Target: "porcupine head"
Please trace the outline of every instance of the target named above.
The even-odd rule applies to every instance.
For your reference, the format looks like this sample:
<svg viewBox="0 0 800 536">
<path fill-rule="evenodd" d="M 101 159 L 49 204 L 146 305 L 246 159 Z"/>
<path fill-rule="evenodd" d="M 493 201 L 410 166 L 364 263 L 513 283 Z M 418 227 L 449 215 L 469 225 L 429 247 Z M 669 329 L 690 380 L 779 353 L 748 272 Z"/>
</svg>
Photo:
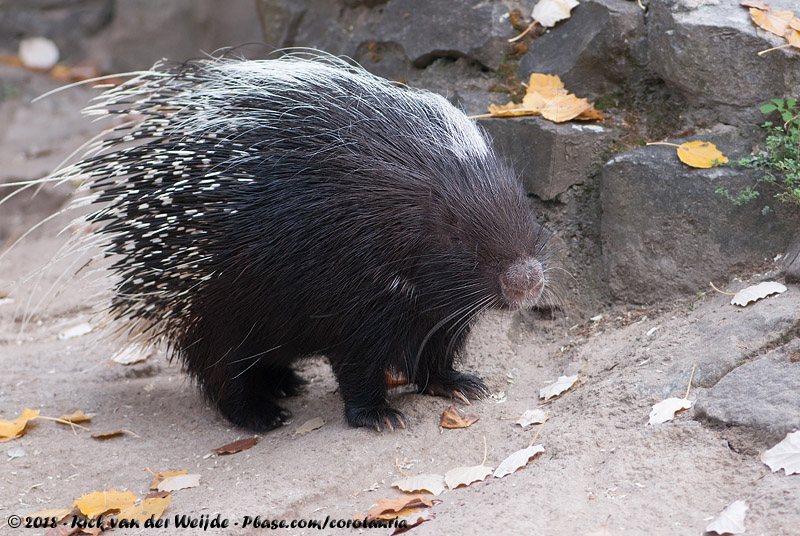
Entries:
<svg viewBox="0 0 800 536">
<path fill-rule="evenodd" d="M 405 426 L 401 413 L 387 403 L 386 371 L 402 371 L 421 393 L 471 400 L 487 395 L 487 387 L 478 377 L 454 370 L 474 320 L 487 309 L 517 309 L 536 304 L 545 286 L 541 240 L 518 180 L 496 157 L 482 130 L 443 98 L 428 92 L 400 87 L 329 56 L 295 54 L 272 60 L 209 59 L 178 64 L 161 63 L 105 92 L 87 113 L 125 118 L 90 149 L 90 154 L 53 177 L 82 180 L 97 210 L 86 219 L 97 227 L 93 238 L 112 261 L 115 286 L 109 314 L 116 330 L 144 343 L 166 342 L 207 397 L 237 426 L 268 431 L 290 417 L 276 399 L 299 393 L 304 382 L 291 368 L 299 358 L 326 355 L 338 382 L 348 423 L 378 429 Z"/>
</svg>

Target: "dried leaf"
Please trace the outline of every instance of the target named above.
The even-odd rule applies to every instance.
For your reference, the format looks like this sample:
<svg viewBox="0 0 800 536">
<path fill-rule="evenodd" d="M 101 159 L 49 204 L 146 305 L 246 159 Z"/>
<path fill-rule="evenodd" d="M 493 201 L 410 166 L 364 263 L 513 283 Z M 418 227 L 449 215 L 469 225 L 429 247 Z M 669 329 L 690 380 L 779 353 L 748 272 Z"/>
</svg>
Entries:
<svg viewBox="0 0 800 536">
<path fill-rule="evenodd" d="M 474 414 L 466 414 L 460 410 L 451 405 L 443 413 L 440 425 L 441 427 L 450 429 L 463 428 L 467 428 L 479 420 L 478 416 Z"/>
<path fill-rule="evenodd" d="M 570 10 L 580 3 L 576 0 L 540 0 L 533 9 L 532 18 L 544 27 L 553 27 L 558 22 L 570 17 Z"/>
<path fill-rule="evenodd" d="M 774 294 L 784 293 L 788 288 L 777 282 L 763 282 L 756 285 L 750 286 L 737 292 L 733 297 L 731 301 L 731 305 L 738 305 L 744 307 L 750 303 Z"/>
<path fill-rule="evenodd" d="M 158 484 L 157 489 L 159 491 L 168 491 L 170 492 L 199 486 L 200 482 L 200 474 L 181 474 L 166 478 Z"/>
<path fill-rule="evenodd" d="M 30 69 L 47 70 L 51 68 L 58 62 L 60 54 L 58 48 L 53 41 L 43 37 L 32 37 L 21 40 L 19 47 L 19 56 L 24 66 Z"/>
<path fill-rule="evenodd" d="M 110 490 L 85 494 L 79 499 L 74 502 L 73 506 L 78 508 L 84 516 L 94 518 L 104 513 L 114 510 L 120 510 L 132 506 L 138 497 L 133 493 L 129 491 L 123 491 Z"/>
<path fill-rule="evenodd" d="M 367 517 L 370 519 L 379 519 L 383 516 L 390 514 L 391 519 L 404 510 L 424 508 L 433 506 L 435 500 L 419 495 L 413 496 L 403 495 L 393 499 L 380 499 L 376 501 L 376 505 L 368 510 Z"/>
<path fill-rule="evenodd" d="M 664 400 L 654 405 L 651 411 L 649 419 L 649 424 L 660 424 L 671 420 L 678 414 L 692 407 L 692 403 L 689 399 L 672 397 Z"/>
<path fill-rule="evenodd" d="M 762 462 L 769 466 L 773 473 L 783 468 L 787 476 L 788 475 L 800 473 L 800 431 L 796 431 L 790 433 L 779 443 L 761 455 Z"/>
<path fill-rule="evenodd" d="M 143 525 L 146 520 L 153 516 L 156 519 L 160 518 L 164 511 L 171 501 L 171 495 L 160 497 L 145 498 L 140 504 L 126 508 L 119 512 L 118 519 L 136 520 Z"/>
<path fill-rule="evenodd" d="M 748 507 L 745 501 L 737 500 L 732 503 L 713 521 L 706 527 L 706 532 L 713 532 L 719 535 L 728 534 L 740 534 L 745 532 L 744 520 Z"/>
<path fill-rule="evenodd" d="M 786 31 L 785 37 L 788 43 L 793 47 L 800 48 L 800 32 L 796 29 L 790 29 Z"/>
<path fill-rule="evenodd" d="M 515 422 L 524 428 L 533 424 L 540 424 L 544 422 L 547 414 L 544 410 L 540 409 L 526 410 L 521 417 Z"/>
<path fill-rule="evenodd" d="M 309 420 L 304 423 L 295 430 L 295 435 L 302 435 L 314 430 L 321 428 L 325 423 L 324 419 L 318 417 Z"/>
<path fill-rule="evenodd" d="M 512 102 L 510 102 L 505 105 L 489 105 L 488 110 L 492 117 L 513 117 L 531 115 L 535 115 L 539 113 L 539 110 L 535 109 L 527 109 L 524 105 L 518 105 Z"/>
<path fill-rule="evenodd" d="M 404 478 L 391 484 L 394 487 L 396 487 L 402 491 L 409 493 L 420 492 L 427 492 L 437 496 L 443 492 L 445 488 L 445 483 L 443 475 L 433 474 L 422 474 Z"/>
<path fill-rule="evenodd" d="M 113 438 L 124 434 L 126 432 L 123 430 L 115 430 L 117 431 L 104 432 L 91 434 L 91 437 L 96 439 L 103 440 Z"/>
<path fill-rule="evenodd" d="M 59 521 L 71 513 L 74 510 L 71 508 L 64 508 L 62 509 L 52 509 L 41 511 L 36 512 L 28 514 L 24 517 L 39 518 L 56 518 L 57 521 Z"/>
<path fill-rule="evenodd" d="M 590 105 L 590 107 L 585 110 L 575 117 L 576 120 L 600 120 L 605 119 L 605 115 L 600 111 L 594 108 L 594 105 Z"/>
<path fill-rule="evenodd" d="M 738 5 L 745 7 L 749 7 L 761 9 L 769 9 L 769 6 L 761 0 L 747 0 L 742 2 Z"/>
<path fill-rule="evenodd" d="M 76 410 L 72 413 L 63 415 L 58 418 L 63 421 L 67 421 L 74 424 L 91 420 L 91 416 L 87 415 L 81 410 Z"/>
<path fill-rule="evenodd" d="M 552 99 L 547 102 L 541 113 L 544 118 L 557 123 L 563 122 L 577 117 L 593 106 L 587 99 L 577 97 L 567 92 L 563 92 L 558 94 Z"/>
<path fill-rule="evenodd" d="M 152 355 L 152 351 L 140 345 L 130 345 L 115 354 L 110 360 L 114 362 L 123 365 L 132 365 L 143 361 Z"/>
<path fill-rule="evenodd" d="M 176 476 L 187 474 L 189 472 L 186 470 L 182 470 L 178 471 L 165 471 L 159 472 L 155 474 L 151 483 L 150 488 L 152 490 L 157 490 L 160 483 L 169 478 Z"/>
<path fill-rule="evenodd" d="M 407 526 L 400 526 L 396 528 L 392 535 L 393 536 L 404 533 L 413 528 L 418 526 L 424 522 L 429 521 L 434 519 L 435 517 L 432 512 L 423 512 L 425 513 L 415 514 L 413 518 L 407 518 Z"/>
<path fill-rule="evenodd" d="M 257 443 L 258 439 L 257 437 L 252 437 L 239 440 L 225 445 L 216 449 L 211 451 L 218 454 L 230 454 L 246 450 L 252 447 Z"/>
<path fill-rule="evenodd" d="M 754 22 L 763 29 L 779 36 L 783 37 L 794 15 L 793 11 L 781 11 L 769 9 L 765 10 L 750 7 L 749 12 Z"/>
<path fill-rule="evenodd" d="M 460 486 L 468 486 L 476 482 L 483 481 L 493 472 L 492 468 L 482 465 L 469 467 L 461 467 L 453 469 L 445 473 L 444 478 L 449 489 L 454 489 Z"/>
<path fill-rule="evenodd" d="M 699 168 L 709 168 L 722 163 L 727 163 L 728 159 L 718 150 L 713 143 L 698 141 L 687 142 L 680 145 L 677 150 L 679 159 L 686 164 L 692 167 Z"/>
<path fill-rule="evenodd" d="M 63 330 L 58 334 L 58 340 L 65 340 L 85 335 L 92 331 L 92 327 L 89 323 L 85 322 L 70 327 Z"/>
<path fill-rule="evenodd" d="M 28 422 L 36 418 L 39 414 L 40 410 L 32 410 L 25 408 L 19 418 L 11 420 L 0 420 L 0 438 L 15 438 L 23 435 L 25 427 L 27 426 Z"/>
<path fill-rule="evenodd" d="M 577 381 L 580 375 L 576 375 L 572 376 L 561 376 L 552 384 L 540 390 L 540 398 L 547 400 L 560 395 L 572 387 Z"/>
<path fill-rule="evenodd" d="M 506 458 L 498 467 L 495 471 L 493 476 L 496 478 L 501 478 L 510 474 L 527 465 L 530 460 L 540 453 L 544 452 L 544 447 L 540 445 L 533 445 L 515 452 Z"/>
</svg>

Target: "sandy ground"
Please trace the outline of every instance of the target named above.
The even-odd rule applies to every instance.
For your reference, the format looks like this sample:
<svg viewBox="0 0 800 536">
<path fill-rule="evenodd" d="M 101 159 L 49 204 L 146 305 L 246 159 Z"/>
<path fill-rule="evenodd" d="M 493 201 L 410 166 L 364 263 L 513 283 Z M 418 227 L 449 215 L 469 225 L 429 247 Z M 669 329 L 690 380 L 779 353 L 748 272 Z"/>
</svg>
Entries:
<svg viewBox="0 0 800 536">
<path fill-rule="evenodd" d="M 273 519 L 352 519 L 355 513 L 364 513 L 378 500 L 400 494 L 390 484 L 406 474 L 438 473 L 483 462 L 491 467 L 530 442 L 536 428 L 524 430 L 513 421 L 526 410 L 541 406 L 538 390 L 562 375 L 584 372 L 579 387 L 544 405 L 550 418 L 536 441 L 546 452 L 513 475 L 443 492 L 431 511 L 436 518 L 413 529 L 411 534 L 628 535 L 696 535 L 733 500 L 744 499 L 749 505 L 746 535 L 800 535 L 800 478 L 771 473 L 758 457 L 773 439 L 730 439 L 730 429 L 700 423 L 688 411 L 666 425 L 646 426 L 651 405 L 667 397 L 684 395 L 692 364 L 714 344 L 753 356 L 772 346 L 800 320 L 800 287 L 733 313 L 724 295 L 695 297 L 645 310 L 624 307 L 603 313 L 603 321 L 578 325 L 564 317 L 552 320 L 491 313 L 479 323 L 461 368 L 483 376 L 494 395 L 465 409 L 481 417 L 470 429 L 444 430 L 438 424 L 450 401 L 406 392 L 394 393 L 393 404 L 406 414 L 407 429 L 381 433 L 347 427 L 333 376 L 324 360 L 310 360 L 299 365 L 300 374 L 312 381 L 303 395 L 285 401 L 295 418 L 282 428 L 260 436 L 254 448 L 227 456 L 210 455 L 212 449 L 252 434 L 231 427 L 203 398 L 177 366 L 158 353 L 131 367 L 108 362 L 119 347 L 103 340 L 98 332 L 64 340 L 58 338 L 66 328 L 93 320 L 92 305 L 111 283 L 100 272 L 83 279 L 59 279 L 69 265 L 61 263 L 39 272 L 65 241 L 54 234 L 67 220 L 63 217 L 39 229 L 0 260 L 0 290 L 9 293 L 0 310 L 0 418 L 13 419 L 27 406 L 53 418 L 77 409 L 94 415 L 90 427 L 93 433 L 123 429 L 136 433 L 102 441 L 50 421 L 36 420 L 22 438 L 0 445 L 0 453 L 22 446 L 24 457 L 4 457 L 0 489 L 0 534 L 44 534 L 43 530 L 1 526 L 10 515 L 68 506 L 84 493 L 114 489 L 146 494 L 151 478 L 149 470 L 187 470 L 200 475 L 200 486 L 175 492 L 165 515 L 221 515 L 232 527 L 207 531 L 216 534 L 262 534 L 266 530 L 240 528 L 245 516 Z M 0 223 L 6 242 L 53 209 L 45 203 L 0 206 Z M 72 106 L 73 95 L 49 105 L 50 121 L 32 120 L 27 126 L 46 138 Z M 3 180 L 24 177 L 25 165 L 44 166 L 34 153 L 9 155 L 6 148 Z M 114 534 L 171 534 L 200 532 L 171 529 L 115 529 Z M 278 530 L 286 534 L 338 534 L 355 529 L 295 529 Z M 294 433 L 303 422 L 319 416 L 326 424 L 304 436 Z M 747 326 L 765 326 L 749 341 L 738 338 Z M 14 119 L 26 105 L 18 104 L 16 110 L 0 109 Z M 387 529 L 359 530 L 369 534 L 389 534 Z M 707 379 L 713 361 L 701 361 Z M 703 389 L 693 390 L 690 399 L 702 396 Z"/>
</svg>

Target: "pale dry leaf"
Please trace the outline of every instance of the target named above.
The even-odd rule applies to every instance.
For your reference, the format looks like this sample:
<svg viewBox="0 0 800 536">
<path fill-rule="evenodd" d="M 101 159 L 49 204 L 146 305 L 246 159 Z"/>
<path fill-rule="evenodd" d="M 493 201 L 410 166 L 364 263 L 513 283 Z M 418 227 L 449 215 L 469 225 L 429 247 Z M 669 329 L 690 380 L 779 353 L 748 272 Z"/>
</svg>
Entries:
<svg viewBox="0 0 800 536">
<path fill-rule="evenodd" d="M 580 375 L 575 375 L 573 376 L 561 376 L 552 384 L 541 389 L 539 395 L 541 399 L 548 400 L 557 396 L 558 396 L 572 387 L 577 381 Z"/>
<path fill-rule="evenodd" d="M 394 487 L 396 487 L 402 491 L 411 493 L 423 491 L 438 496 L 445 490 L 445 481 L 444 476 L 437 474 L 422 474 L 404 478 L 391 484 Z"/>
<path fill-rule="evenodd" d="M 740 2 L 739 6 L 756 8 L 766 10 L 770 7 L 761 0 L 746 0 L 741 2 Z"/>
<path fill-rule="evenodd" d="M 306 421 L 295 430 L 295 435 L 302 435 L 310 432 L 317 429 L 321 428 L 325 423 L 324 419 L 320 417 L 317 417 Z"/>
<path fill-rule="evenodd" d="M 482 465 L 469 467 L 459 467 L 446 472 L 444 476 L 445 482 L 450 489 L 454 489 L 460 486 L 468 486 L 476 482 L 483 481 L 493 472 L 492 468 Z"/>
<path fill-rule="evenodd" d="M 712 532 L 719 535 L 728 534 L 740 534 L 745 532 L 745 527 L 744 523 L 746 512 L 748 507 L 745 501 L 737 500 L 732 503 L 714 520 L 706 527 L 706 532 Z"/>
<path fill-rule="evenodd" d="M 58 340 L 65 340 L 85 335 L 91 332 L 93 328 L 89 323 L 85 322 L 70 327 L 63 330 L 58 334 Z"/>
<path fill-rule="evenodd" d="M 91 420 L 91 415 L 87 415 L 81 410 L 76 410 L 70 414 L 66 414 L 59 417 L 60 420 L 75 424 L 77 423 L 86 422 Z"/>
<path fill-rule="evenodd" d="M 650 413 L 649 422 L 650 425 L 663 423 L 671 420 L 679 413 L 691 408 L 692 403 L 689 399 L 672 397 L 662 401 L 654 405 Z"/>
<path fill-rule="evenodd" d="M 19 56 L 23 65 L 28 68 L 46 70 L 51 68 L 58 62 L 60 55 L 59 50 L 55 43 L 49 39 L 42 37 L 30 37 L 22 40 L 19 45 Z"/>
<path fill-rule="evenodd" d="M 784 293 L 788 288 L 777 282 L 763 282 L 756 285 L 746 287 L 735 294 L 731 301 L 731 305 L 738 305 L 744 307 L 750 303 L 777 293 Z"/>
<path fill-rule="evenodd" d="M 784 468 L 786 475 L 790 475 L 800 473 L 800 431 L 796 431 L 787 434 L 785 438 L 773 447 L 761 454 L 761 461 L 770 467 L 772 473 Z"/>
<path fill-rule="evenodd" d="M 150 488 L 152 490 L 158 490 L 158 485 L 166 479 L 171 477 L 186 474 L 189 472 L 186 470 L 180 470 L 178 471 L 162 471 L 155 474 L 151 483 Z"/>
<path fill-rule="evenodd" d="M 533 445 L 523 449 L 522 449 L 513 453 L 504 460 L 501 463 L 495 471 L 493 476 L 496 478 L 501 478 L 510 474 L 527 465 L 530 460 L 540 453 L 544 452 L 544 447 L 540 445 Z"/>
<path fill-rule="evenodd" d="M 132 365 L 143 361 L 152 355 L 152 351 L 139 345 L 130 345 L 115 354 L 110 360 L 114 362 L 123 365 Z"/>
<path fill-rule="evenodd" d="M 557 22 L 570 17 L 570 11 L 580 3 L 576 0 L 539 0 L 532 12 L 532 18 L 544 27 L 553 27 Z"/>
<path fill-rule="evenodd" d="M 199 486 L 200 482 L 200 474 L 182 474 L 167 478 L 159 483 L 157 489 L 159 491 L 176 491 L 182 489 L 190 488 Z"/>
<path fill-rule="evenodd" d="M 540 409 L 535 409 L 531 410 L 526 410 L 520 418 L 515 422 L 524 428 L 533 424 L 540 424 L 544 422 L 547 414 L 544 410 Z"/>
</svg>

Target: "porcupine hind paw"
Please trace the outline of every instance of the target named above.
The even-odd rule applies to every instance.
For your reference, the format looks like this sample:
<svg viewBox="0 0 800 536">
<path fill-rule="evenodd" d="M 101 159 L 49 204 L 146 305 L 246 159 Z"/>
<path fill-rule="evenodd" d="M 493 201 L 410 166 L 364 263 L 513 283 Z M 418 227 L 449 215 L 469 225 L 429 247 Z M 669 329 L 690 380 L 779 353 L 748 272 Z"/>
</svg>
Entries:
<svg viewBox="0 0 800 536">
<path fill-rule="evenodd" d="M 365 408 L 349 407 L 345 408 L 346 419 L 351 426 L 358 427 L 369 427 L 381 432 L 385 428 L 393 432 L 395 427 L 402 428 L 406 428 L 403 418 L 403 414 L 399 411 L 387 406 L 369 407 Z"/>
<path fill-rule="evenodd" d="M 280 427 L 293 416 L 291 412 L 279 406 L 270 399 L 260 396 L 258 400 L 251 399 L 246 401 L 221 401 L 218 405 L 222 414 L 235 425 L 256 432 L 265 432 Z"/>
<path fill-rule="evenodd" d="M 488 388 L 484 382 L 476 376 L 455 371 L 451 371 L 440 377 L 429 381 L 425 385 L 421 386 L 422 393 L 430 395 L 457 399 L 467 404 L 472 400 L 476 400 L 484 398 L 490 394 Z"/>
</svg>

